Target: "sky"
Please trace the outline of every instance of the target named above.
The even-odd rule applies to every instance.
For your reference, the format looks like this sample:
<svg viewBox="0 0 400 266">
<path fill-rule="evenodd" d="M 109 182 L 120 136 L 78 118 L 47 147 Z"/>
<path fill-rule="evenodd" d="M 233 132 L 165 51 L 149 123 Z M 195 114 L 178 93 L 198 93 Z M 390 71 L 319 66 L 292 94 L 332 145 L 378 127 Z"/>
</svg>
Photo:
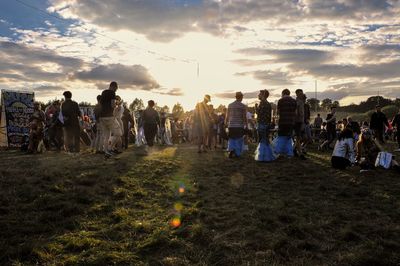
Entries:
<svg viewBox="0 0 400 266">
<path fill-rule="evenodd" d="M 71 90 L 74 100 L 95 103 L 96 96 L 114 80 L 118 82 L 120 88 L 117 92 L 128 104 L 138 97 L 146 101 L 153 99 L 161 106 L 181 103 L 187 111 L 209 93 L 215 106 L 232 102 L 236 91 L 242 91 L 245 95 L 244 102 L 250 105 L 255 103 L 259 89 L 267 89 L 271 92 L 270 101 L 276 101 L 285 87 L 291 90 L 303 89 L 309 98 L 315 97 L 315 84 L 318 99 L 330 98 L 339 101 L 342 105 L 359 102 L 377 94 L 392 98 L 400 97 L 400 0 L 137 0 L 133 1 L 119 0 L 9 0 L 0 2 L 0 89 L 27 90 L 35 92 L 35 99 L 45 102 L 56 98 L 60 99 L 64 90 Z"/>
</svg>

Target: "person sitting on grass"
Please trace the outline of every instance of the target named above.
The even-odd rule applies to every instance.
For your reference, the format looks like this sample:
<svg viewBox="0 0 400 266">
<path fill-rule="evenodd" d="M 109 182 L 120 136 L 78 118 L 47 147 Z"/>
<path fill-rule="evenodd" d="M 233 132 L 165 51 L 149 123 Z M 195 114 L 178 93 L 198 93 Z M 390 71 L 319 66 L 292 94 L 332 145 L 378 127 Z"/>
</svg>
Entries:
<svg viewBox="0 0 400 266">
<path fill-rule="evenodd" d="M 333 153 L 331 159 L 332 167 L 336 169 L 340 169 L 343 170 L 347 167 L 353 165 L 355 162 L 354 139 L 353 141 L 354 136 L 353 131 L 348 127 L 341 131 L 341 132 L 335 145 Z"/>
<path fill-rule="evenodd" d="M 373 135 L 371 130 L 365 128 L 362 132 L 360 139 L 357 143 L 356 152 L 357 150 L 357 157 L 356 155 L 357 162 L 360 166 L 362 170 L 370 170 L 375 169 L 376 162 L 378 157 L 379 153 L 383 151 L 383 149 L 378 142 L 378 140 L 373 139 Z M 392 158 L 390 162 L 389 167 L 398 171 L 400 170 L 399 163 Z"/>
<path fill-rule="evenodd" d="M 375 167 L 375 162 L 379 152 L 381 151 L 380 147 L 378 145 L 374 139 L 373 139 L 371 130 L 367 129 L 363 129 L 359 141 L 357 142 L 356 149 L 356 154 L 357 152 L 356 158 L 357 162 L 360 166 L 362 170 L 367 170 L 374 169 Z"/>
</svg>

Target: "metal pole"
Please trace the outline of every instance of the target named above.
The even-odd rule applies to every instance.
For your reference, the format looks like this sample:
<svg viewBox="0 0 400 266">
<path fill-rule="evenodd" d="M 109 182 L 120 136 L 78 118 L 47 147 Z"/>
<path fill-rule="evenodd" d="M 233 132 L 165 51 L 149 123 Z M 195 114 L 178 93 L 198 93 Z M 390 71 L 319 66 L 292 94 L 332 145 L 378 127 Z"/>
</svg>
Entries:
<svg viewBox="0 0 400 266">
<path fill-rule="evenodd" d="M 315 98 L 317 101 L 317 80 L 315 80 Z M 317 112 L 318 106 L 316 103 L 315 108 L 315 112 Z"/>
</svg>

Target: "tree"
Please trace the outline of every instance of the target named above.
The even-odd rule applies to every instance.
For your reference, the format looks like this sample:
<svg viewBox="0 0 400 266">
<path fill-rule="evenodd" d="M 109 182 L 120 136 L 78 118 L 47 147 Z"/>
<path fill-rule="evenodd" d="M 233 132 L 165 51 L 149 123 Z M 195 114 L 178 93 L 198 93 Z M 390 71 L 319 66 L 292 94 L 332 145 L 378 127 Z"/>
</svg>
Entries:
<svg viewBox="0 0 400 266">
<path fill-rule="evenodd" d="M 79 103 L 79 106 L 82 107 L 90 107 L 91 105 L 91 103 L 82 101 L 82 102 Z"/>
<path fill-rule="evenodd" d="M 321 104 L 321 108 L 325 109 L 323 110 L 327 110 L 331 107 L 332 103 L 332 100 L 328 98 L 324 99 L 323 99 Z"/>
<path fill-rule="evenodd" d="M 336 107 L 340 107 L 340 103 L 337 101 L 335 101 L 331 104 Z"/>
<path fill-rule="evenodd" d="M 174 105 L 172 110 L 172 114 L 175 120 L 176 119 L 182 119 L 182 118 L 184 114 L 184 110 L 181 104 L 179 103 L 178 103 Z"/>
<path fill-rule="evenodd" d="M 320 101 L 318 99 L 314 98 L 310 98 L 306 100 L 306 103 L 310 106 L 310 110 L 313 111 L 318 111 L 319 109 Z"/>
<path fill-rule="evenodd" d="M 131 104 L 129 105 L 129 109 L 133 112 L 140 111 L 138 110 L 143 110 L 144 108 L 145 107 L 142 99 L 135 98 Z"/>
</svg>

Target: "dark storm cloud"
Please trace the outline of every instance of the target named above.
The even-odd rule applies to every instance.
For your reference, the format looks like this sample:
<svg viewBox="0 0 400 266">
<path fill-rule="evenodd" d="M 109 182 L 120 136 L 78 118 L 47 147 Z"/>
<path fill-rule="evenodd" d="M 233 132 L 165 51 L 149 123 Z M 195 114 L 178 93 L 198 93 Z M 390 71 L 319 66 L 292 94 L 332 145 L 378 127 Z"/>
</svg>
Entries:
<svg viewBox="0 0 400 266">
<path fill-rule="evenodd" d="M 95 84 L 105 83 L 105 84 L 113 80 L 117 81 L 121 89 L 146 90 L 148 91 L 159 88 L 160 86 L 150 74 L 146 68 L 140 65 L 131 65 L 133 66 L 118 64 L 111 64 L 107 65 L 103 65 L 97 66 L 89 70 L 79 71 L 72 75 L 71 79 L 75 79 L 88 82 L 97 83 Z"/>
</svg>

